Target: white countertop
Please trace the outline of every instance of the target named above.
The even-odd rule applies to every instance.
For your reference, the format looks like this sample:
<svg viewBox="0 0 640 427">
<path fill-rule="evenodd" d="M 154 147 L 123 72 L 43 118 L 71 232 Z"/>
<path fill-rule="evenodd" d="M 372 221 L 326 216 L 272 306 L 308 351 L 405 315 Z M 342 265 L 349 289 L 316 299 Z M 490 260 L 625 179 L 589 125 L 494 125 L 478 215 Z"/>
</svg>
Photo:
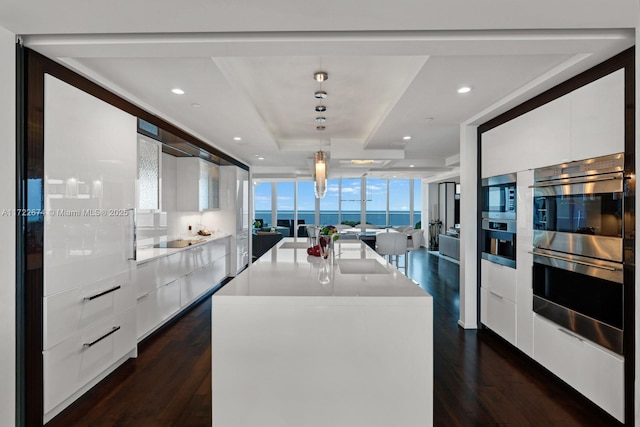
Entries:
<svg viewBox="0 0 640 427">
<path fill-rule="evenodd" d="M 198 235 L 188 238 L 194 240 L 199 239 L 203 239 L 203 242 L 187 246 L 183 248 L 156 248 L 152 247 L 139 249 L 137 251 L 137 264 L 141 264 L 152 260 L 170 255 L 182 251 L 187 250 L 218 240 L 230 237 L 231 235 L 227 233 L 222 233 L 209 236 L 202 236 Z"/>
<path fill-rule="evenodd" d="M 285 238 L 214 295 L 214 298 L 228 296 L 272 297 L 281 296 L 304 297 L 350 297 L 413 297 L 432 297 L 365 244 L 356 240 L 335 241 L 335 262 L 307 255 L 306 250 L 307 239 L 295 238 Z M 376 260 L 389 273 L 383 274 L 343 274 L 338 264 L 341 260 Z M 298 248 L 292 248 L 296 241 Z"/>
</svg>

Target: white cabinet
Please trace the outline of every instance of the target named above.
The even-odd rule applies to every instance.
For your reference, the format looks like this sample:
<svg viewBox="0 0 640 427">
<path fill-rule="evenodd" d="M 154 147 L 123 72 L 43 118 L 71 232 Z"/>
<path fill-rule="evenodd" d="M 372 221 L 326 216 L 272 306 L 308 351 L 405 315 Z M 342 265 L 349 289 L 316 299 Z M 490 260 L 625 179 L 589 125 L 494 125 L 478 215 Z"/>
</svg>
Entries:
<svg viewBox="0 0 640 427">
<path fill-rule="evenodd" d="M 512 268 L 483 259 L 481 261 L 481 286 L 491 292 L 510 301 L 515 302 L 516 296 L 516 270 Z"/>
<path fill-rule="evenodd" d="M 620 356 L 581 338 L 538 315 L 534 315 L 534 359 L 560 378 L 619 420 L 624 422 L 624 359 Z"/>
<path fill-rule="evenodd" d="M 44 385 L 44 408 L 45 414 L 57 413 L 70 403 L 79 391 L 110 369 L 119 361 L 135 348 L 136 319 L 135 306 L 84 329 L 49 349 L 43 351 Z M 45 416 L 50 419 L 51 415 Z"/>
<path fill-rule="evenodd" d="M 211 289 L 229 275 L 229 255 L 230 237 L 225 237 L 208 242 L 139 264 L 136 276 L 137 316 L 137 339 L 141 340 L 157 329 L 163 324 L 202 295 Z"/>
<path fill-rule="evenodd" d="M 481 264 L 481 322 L 509 342 L 515 345 L 516 341 L 516 270 L 505 266 L 482 259 Z"/>
<path fill-rule="evenodd" d="M 539 107 L 526 114 L 527 120 L 527 125 L 531 127 L 532 138 L 526 142 L 532 146 L 531 157 L 524 159 L 523 167 L 514 170 L 519 171 L 534 168 L 542 167 L 565 162 L 572 158 L 571 149 L 571 101 L 569 96 L 564 96 Z M 517 145 L 522 145 L 519 140 Z"/>
<path fill-rule="evenodd" d="M 571 93 L 571 140 L 572 160 L 586 159 L 604 155 L 624 152 L 624 70 L 621 69 L 602 78 Z"/>
<path fill-rule="evenodd" d="M 135 300 L 134 276 L 135 272 L 133 209 L 135 205 L 136 149 L 136 118 L 50 75 L 45 75 L 44 128 L 44 208 L 47 212 L 44 222 L 43 356 L 44 418 L 46 422 L 71 403 L 89 387 L 117 367 L 127 355 L 134 355 L 136 347 Z"/>
<path fill-rule="evenodd" d="M 139 297 L 137 303 L 137 339 L 145 336 L 180 310 L 180 298 L 181 282 L 182 278 L 172 282 Z"/>
<path fill-rule="evenodd" d="M 511 173 L 515 171 L 527 169 L 527 163 L 531 158 L 533 150 L 533 128 L 531 125 L 531 118 L 527 115 L 523 115 L 501 125 L 482 134 L 481 165 L 482 178 L 484 178 Z"/>
<path fill-rule="evenodd" d="M 506 299 L 494 292 L 481 288 L 481 322 L 491 329 L 510 343 L 515 345 L 516 341 L 515 330 L 516 308 L 515 303 Z"/>
<path fill-rule="evenodd" d="M 217 209 L 219 208 L 219 167 L 212 163 L 199 158 L 178 157 L 177 160 L 177 207 L 179 211 L 203 211 Z"/>
</svg>

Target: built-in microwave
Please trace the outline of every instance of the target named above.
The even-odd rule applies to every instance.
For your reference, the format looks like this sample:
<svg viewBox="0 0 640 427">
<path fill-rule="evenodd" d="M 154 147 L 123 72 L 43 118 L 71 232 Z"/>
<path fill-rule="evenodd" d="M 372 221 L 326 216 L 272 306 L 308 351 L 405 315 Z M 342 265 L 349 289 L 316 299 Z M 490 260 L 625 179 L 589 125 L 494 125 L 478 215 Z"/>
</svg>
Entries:
<svg viewBox="0 0 640 427">
<path fill-rule="evenodd" d="M 482 217 L 493 219 L 505 219 L 516 220 L 516 174 L 507 174 L 488 178 L 482 179 L 482 201 Z"/>
</svg>

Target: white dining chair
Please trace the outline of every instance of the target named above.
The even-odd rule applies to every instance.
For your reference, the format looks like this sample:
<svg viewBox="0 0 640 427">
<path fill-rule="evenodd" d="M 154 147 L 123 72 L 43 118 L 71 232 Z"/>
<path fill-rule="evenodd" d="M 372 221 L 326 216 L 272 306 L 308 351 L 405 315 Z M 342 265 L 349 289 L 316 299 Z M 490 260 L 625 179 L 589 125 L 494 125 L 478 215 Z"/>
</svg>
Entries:
<svg viewBox="0 0 640 427">
<path fill-rule="evenodd" d="M 407 265 L 406 261 L 408 236 L 406 233 L 385 231 L 376 233 L 376 252 L 384 257 L 389 259 L 389 262 L 393 264 L 395 258 L 395 266 L 400 269 L 400 265 L 398 264 L 400 255 L 405 255 L 405 263 L 403 267 L 407 271 L 406 267 Z"/>
</svg>

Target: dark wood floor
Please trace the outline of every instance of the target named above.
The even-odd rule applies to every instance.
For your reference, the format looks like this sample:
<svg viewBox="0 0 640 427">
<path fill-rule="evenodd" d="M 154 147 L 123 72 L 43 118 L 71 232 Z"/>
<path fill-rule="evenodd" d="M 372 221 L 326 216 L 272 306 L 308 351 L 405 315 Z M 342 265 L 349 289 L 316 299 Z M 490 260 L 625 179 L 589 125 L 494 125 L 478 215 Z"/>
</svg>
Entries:
<svg viewBox="0 0 640 427">
<path fill-rule="evenodd" d="M 434 296 L 434 426 L 616 426 L 620 424 L 583 398 L 514 348 L 487 330 L 463 330 L 457 325 L 459 305 L 458 283 L 459 265 L 427 253 L 424 249 L 412 252 L 408 275 Z M 211 381 L 210 300 L 206 300 L 165 330 L 144 342 L 140 347 L 139 357 L 126 363 L 113 374 L 48 424 L 55 427 L 86 426 L 211 426 Z"/>
</svg>

